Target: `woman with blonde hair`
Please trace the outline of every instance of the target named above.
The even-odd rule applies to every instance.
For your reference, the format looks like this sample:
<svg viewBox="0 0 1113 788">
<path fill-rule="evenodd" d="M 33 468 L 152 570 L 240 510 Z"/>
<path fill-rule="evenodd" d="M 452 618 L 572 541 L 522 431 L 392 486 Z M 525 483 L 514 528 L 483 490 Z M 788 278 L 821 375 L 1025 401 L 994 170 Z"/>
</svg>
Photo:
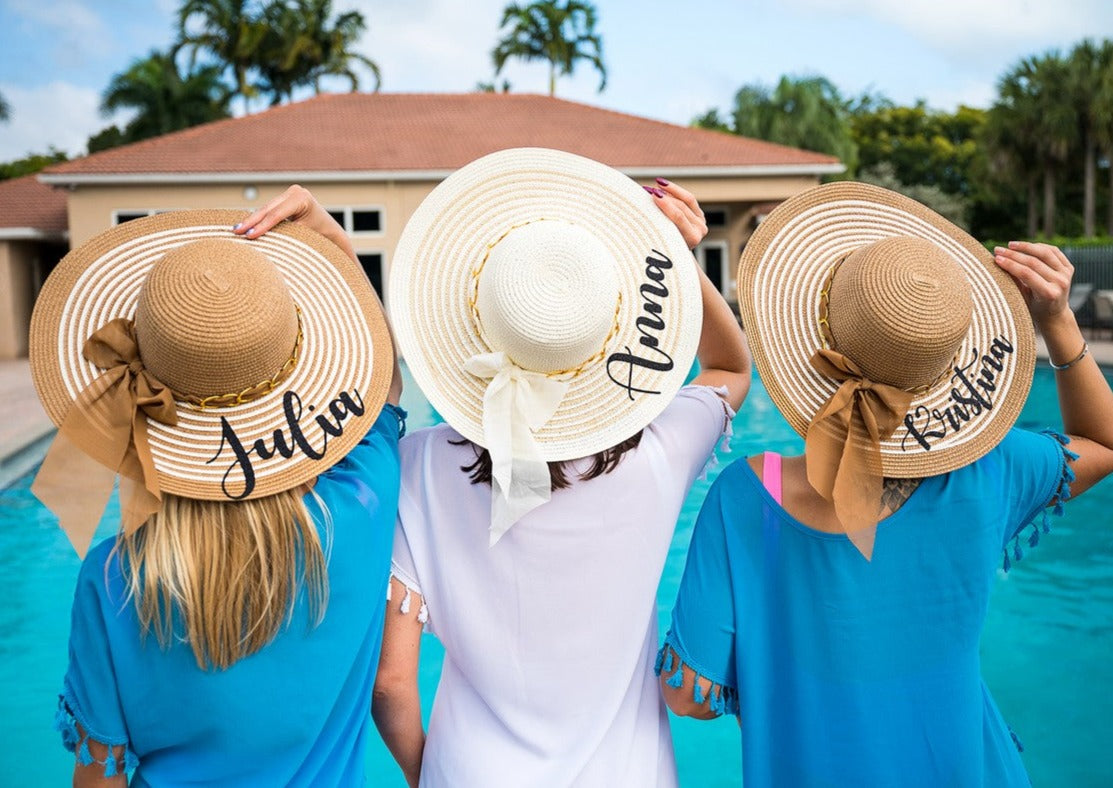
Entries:
<svg viewBox="0 0 1113 788">
<path fill-rule="evenodd" d="M 75 753 L 75 785 L 132 784 L 336 785 L 362 782 L 369 725 L 367 707 L 378 659 L 399 473 L 397 446 L 405 415 L 397 408 L 400 380 L 385 317 L 341 230 L 305 191 L 295 187 L 253 216 L 233 211 L 178 211 L 122 224 L 76 248 L 60 263 L 43 288 L 32 319 L 31 360 L 37 391 L 59 430 L 32 489 L 54 511 L 79 554 L 85 554 L 117 473 L 120 478 L 120 532 L 87 552 L 74 596 L 69 662 L 56 720 L 65 745 Z M 302 222 L 273 226 L 287 216 Z"/>
</svg>

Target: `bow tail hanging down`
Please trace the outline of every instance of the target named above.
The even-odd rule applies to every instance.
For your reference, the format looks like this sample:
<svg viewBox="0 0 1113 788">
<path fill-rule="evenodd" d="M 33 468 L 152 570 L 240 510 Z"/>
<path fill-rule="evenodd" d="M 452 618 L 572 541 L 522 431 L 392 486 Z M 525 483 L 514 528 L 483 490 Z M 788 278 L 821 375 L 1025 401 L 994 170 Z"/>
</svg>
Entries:
<svg viewBox="0 0 1113 788">
<path fill-rule="evenodd" d="M 819 350 L 812 359 L 812 364 L 823 375 L 843 382 L 813 419 L 807 431 L 805 451 L 809 483 L 827 500 L 833 503 L 837 518 L 851 541 L 867 560 L 871 559 L 880 508 L 883 478 L 880 443 L 891 436 L 907 413 L 915 395 L 901 389 L 868 380 L 854 363 L 835 350 Z M 863 434 L 868 442 L 860 441 Z"/>
<path fill-rule="evenodd" d="M 171 392 L 147 374 L 139 360 L 132 322 L 118 318 L 98 330 L 84 345 L 84 356 L 105 371 L 79 394 L 64 419 L 31 488 L 33 493 L 55 514 L 78 554 L 84 557 L 108 500 L 117 474 L 136 483 L 121 483 L 122 526 L 126 534 L 132 532 L 158 510 L 160 495 L 157 475 L 150 450 L 146 419 L 150 417 L 169 425 L 178 422 Z"/>
<path fill-rule="evenodd" d="M 519 518 L 551 499 L 551 481 L 548 465 L 533 434 L 552 418 L 567 390 L 569 384 L 519 367 L 502 352 L 475 355 L 465 363 L 465 370 L 479 378 L 490 379 L 484 394 L 482 422 L 485 442 L 492 461 L 492 502 L 489 544 L 493 546 Z"/>
<path fill-rule="evenodd" d="M 59 518 L 59 524 L 80 558 L 85 556 L 112 491 L 116 473 L 113 469 L 97 461 L 70 439 L 66 432 L 60 429 L 50 447 L 31 487 L 32 493 L 52 512 Z"/>
</svg>

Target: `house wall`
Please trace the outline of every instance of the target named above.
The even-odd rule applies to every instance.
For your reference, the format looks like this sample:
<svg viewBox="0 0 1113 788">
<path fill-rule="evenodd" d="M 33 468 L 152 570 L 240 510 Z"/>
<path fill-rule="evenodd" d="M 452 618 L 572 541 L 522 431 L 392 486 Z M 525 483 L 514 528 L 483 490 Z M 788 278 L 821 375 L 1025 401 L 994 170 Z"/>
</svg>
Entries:
<svg viewBox="0 0 1113 788">
<path fill-rule="evenodd" d="M 114 225 L 116 212 L 156 212 L 187 209 L 224 208 L 253 211 L 283 192 L 288 184 L 246 183 L 220 185 L 118 186 L 80 186 L 71 192 L 68 205 L 71 242 L 76 246 Z M 382 232 L 350 234 L 357 253 L 378 253 L 383 255 L 383 280 L 388 279 L 391 256 L 406 221 L 420 203 L 436 185 L 436 181 L 367 183 L 314 183 L 303 180 L 302 185 L 306 186 L 326 209 L 356 208 L 381 210 Z M 255 190 L 255 197 L 247 200 L 246 191 L 249 187 Z"/>
<path fill-rule="evenodd" d="M 32 241 L 2 240 L 0 244 L 0 361 L 25 357 L 28 351 L 28 332 L 33 304 L 37 289 L 41 254 L 39 245 Z"/>
<path fill-rule="evenodd" d="M 246 180 L 242 183 L 211 185 L 79 185 L 70 192 L 68 204 L 70 237 L 73 245 L 78 245 L 113 225 L 116 211 L 139 212 L 205 208 L 225 208 L 254 210 L 282 192 L 287 184 L 256 183 Z M 702 177 L 678 178 L 677 182 L 694 193 L 703 206 L 726 209 L 729 221 L 725 227 L 711 229 L 706 241 L 726 243 L 726 274 L 722 285 L 724 294 L 733 301 L 733 281 L 739 253 L 754 228 L 754 205 L 782 200 L 819 183 L 816 176 L 766 177 Z M 438 181 L 334 182 L 315 182 L 301 181 L 325 208 L 373 208 L 382 211 L 382 232 L 351 235 L 357 253 L 379 253 L 383 260 L 383 281 L 388 281 L 391 257 L 406 222 Z M 248 199 L 249 189 L 255 189 L 254 198 Z M 662 171 L 662 177 L 671 177 L 667 171 Z M 389 292 L 383 298 L 389 302 Z"/>
</svg>

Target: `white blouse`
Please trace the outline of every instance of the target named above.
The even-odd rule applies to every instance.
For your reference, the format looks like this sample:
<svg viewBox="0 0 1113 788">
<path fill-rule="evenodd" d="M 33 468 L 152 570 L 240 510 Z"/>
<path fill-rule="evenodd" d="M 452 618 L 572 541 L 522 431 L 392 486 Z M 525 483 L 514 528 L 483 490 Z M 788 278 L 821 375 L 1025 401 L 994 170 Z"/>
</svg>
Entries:
<svg viewBox="0 0 1113 788">
<path fill-rule="evenodd" d="M 460 467 L 474 462 L 475 452 L 446 424 L 415 432 L 401 440 L 402 481 L 393 557 L 393 576 L 426 600 L 420 617 L 446 648 L 442 673 L 431 713 L 420 785 L 488 788 L 546 786 L 676 786 L 677 776 L 667 717 L 652 668 L 659 640 L 654 597 L 678 516 L 687 494 L 734 414 L 711 387 L 689 386 L 645 429 L 639 446 L 627 453 L 612 473 L 553 492 L 551 501 L 525 515 L 492 547 L 488 547 L 491 486 L 473 484 Z M 409 593 L 389 607 L 409 610 Z M 572 461 L 576 471 L 587 470 L 591 459 Z"/>
</svg>

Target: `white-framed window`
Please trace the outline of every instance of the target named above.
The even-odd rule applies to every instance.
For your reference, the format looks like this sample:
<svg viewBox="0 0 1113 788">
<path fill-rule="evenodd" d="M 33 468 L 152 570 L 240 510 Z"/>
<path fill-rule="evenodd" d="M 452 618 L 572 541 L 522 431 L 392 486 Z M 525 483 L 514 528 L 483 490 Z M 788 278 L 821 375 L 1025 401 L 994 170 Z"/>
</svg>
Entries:
<svg viewBox="0 0 1113 788">
<path fill-rule="evenodd" d="M 384 224 L 384 212 L 381 207 L 373 206 L 345 206 L 325 209 L 349 235 L 382 235 Z"/>
<path fill-rule="evenodd" d="M 724 241 L 704 241 L 696 249 L 697 260 L 711 281 L 725 297 L 732 297 L 735 287 L 734 274 L 727 259 L 728 243 Z"/>
<path fill-rule="evenodd" d="M 720 206 L 704 207 L 704 213 L 705 221 L 709 229 L 718 228 L 725 228 L 729 221 L 729 212 L 727 208 Z"/>
<path fill-rule="evenodd" d="M 357 251 L 357 258 L 365 274 L 381 300 L 385 303 L 383 286 L 384 282 L 384 254 L 380 251 Z"/>
<path fill-rule="evenodd" d="M 154 215 L 162 211 L 151 209 L 118 209 L 112 211 L 113 225 L 118 225 L 132 220 Z"/>
</svg>

